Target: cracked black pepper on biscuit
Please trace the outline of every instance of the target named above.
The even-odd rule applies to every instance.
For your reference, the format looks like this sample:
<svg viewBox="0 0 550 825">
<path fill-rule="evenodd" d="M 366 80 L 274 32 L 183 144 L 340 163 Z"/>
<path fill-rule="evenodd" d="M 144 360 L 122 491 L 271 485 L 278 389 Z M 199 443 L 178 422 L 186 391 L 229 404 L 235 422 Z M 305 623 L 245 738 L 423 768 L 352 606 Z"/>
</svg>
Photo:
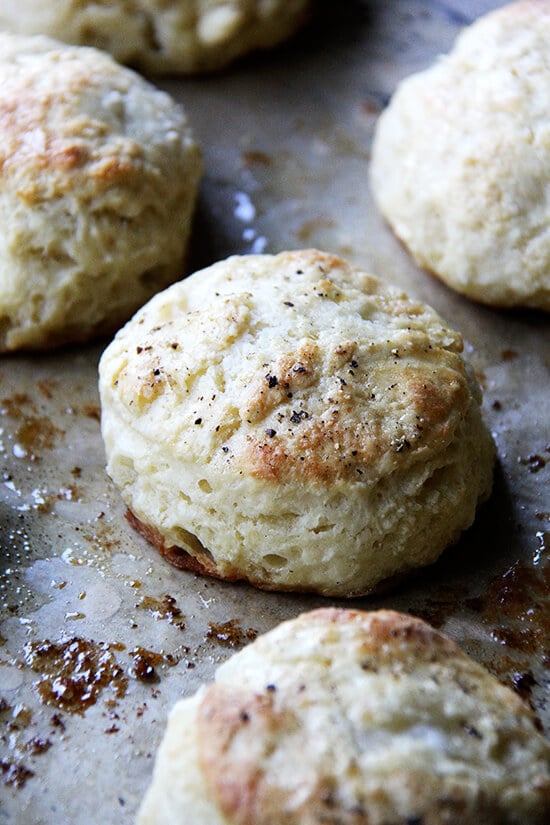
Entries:
<svg viewBox="0 0 550 825">
<path fill-rule="evenodd" d="M 131 513 L 134 523 L 174 565 L 231 580 L 245 579 L 262 588 L 309 591 L 344 597 L 367 593 L 388 578 L 432 562 L 472 523 L 478 502 L 490 494 L 494 446 L 481 418 L 480 391 L 461 355 L 462 341 L 432 310 L 336 256 L 312 249 L 271 255 L 232 257 L 196 274 L 156 296 L 122 329 L 103 355 L 100 366 L 102 429 L 110 473 Z"/>
</svg>

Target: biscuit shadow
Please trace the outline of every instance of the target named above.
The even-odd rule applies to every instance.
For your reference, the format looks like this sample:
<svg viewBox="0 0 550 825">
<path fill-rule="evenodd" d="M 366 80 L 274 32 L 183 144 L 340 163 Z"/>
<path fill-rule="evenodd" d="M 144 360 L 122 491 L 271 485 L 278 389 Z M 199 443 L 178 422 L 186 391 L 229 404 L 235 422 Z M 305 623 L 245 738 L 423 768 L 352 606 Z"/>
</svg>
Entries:
<svg viewBox="0 0 550 825">
<path fill-rule="evenodd" d="M 493 492 L 489 500 L 479 507 L 474 524 L 464 532 L 457 543 L 447 548 L 438 560 L 428 567 L 415 570 L 382 586 L 379 593 L 353 600 L 353 606 L 368 610 L 384 608 L 414 613 L 422 612 L 424 607 L 435 602 L 445 605 L 449 613 L 454 613 L 463 600 L 484 592 L 495 578 L 501 575 L 526 554 L 522 541 L 520 526 L 515 520 L 509 488 L 501 466 L 496 464 Z"/>
<path fill-rule="evenodd" d="M 514 563 L 525 558 L 526 550 L 521 528 L 514 515 L 513 499 L 501 463 L 496 462 L 493 489 L 490 499 L 479 507 L 473 525 L 463 533 L 457 543 L 447 548 L 437 562 L 426 568 L 418 570 L 400 589 L 384 599 L 385 607 L 395 597 L 415 604 L 443 597 L 456 607 L 463 598 L 484 592 L 493 580 L 504 573 Z"/>
<path fill-rule="evenodd" d="M 255 51 L 242 57 L 234 66 L 238 69 L 243 68 L 249 71 L 252 66 L 259 69 L 273 67 L 280 71 L 281 65 L 295 64 L 306 59 L 310 61 L 317 57 L 323 61 L 323 65 L 327 65 L 327 57 L 338 52 L 343 54 L 354 44 L 363 45 L 371 30 L 374 32 L 377 17 L 382 13 L 384 4 L 373 3 L 368 0 L 347 0 L 336 8 L 333 0 L 317 0 L 312 5 L 312 9 L 309 19 L 295 34 L 274 48 Z"/>
<path fill-rule="evenodd" d="M 213 181 L 207 177 L 202 181 L 200 191 L 198 196 L 186 262 L 182 278 L 209 266 L 234 254 L 243 254 L 247 251 L 245 245 L 241 242 L 242 226 L 234 227 L 228 218 L 234 210 L 234 206 L 231 202 L 232 192 L 229 187 L 225 195 L 221 189 L 219 181 Z M 216 214 L 221 208 L 226 212 L 222 219 Z"/>
</svg>

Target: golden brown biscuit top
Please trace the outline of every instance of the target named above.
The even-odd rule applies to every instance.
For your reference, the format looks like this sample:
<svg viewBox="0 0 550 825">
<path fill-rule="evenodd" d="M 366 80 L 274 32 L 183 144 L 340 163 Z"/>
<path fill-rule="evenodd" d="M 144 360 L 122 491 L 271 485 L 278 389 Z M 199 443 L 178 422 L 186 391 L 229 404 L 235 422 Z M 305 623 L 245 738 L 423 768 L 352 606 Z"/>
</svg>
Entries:
<svg viewBox="0 0 550 825">
<path fill-rule="evenodd" d="M 382 475 L 438 452 L 448 446 L 472 401 L 472 386 L 461 354 L 461 336 L 447 328 L 433 311 L 333 255 L 310 250 L 270 256 L 233 257 L 191 277 L 152 300 L 120 334 L 110 348 L 111 382 L 121 416 L 132 417 L 135 427 L 168 445 L 179 456 L 218 463 L 221 469 L 276 481 L 301 477 L 313 482 L 328 483 L 338 479 L 366 481 L 375 468 Z"/>
</svg>

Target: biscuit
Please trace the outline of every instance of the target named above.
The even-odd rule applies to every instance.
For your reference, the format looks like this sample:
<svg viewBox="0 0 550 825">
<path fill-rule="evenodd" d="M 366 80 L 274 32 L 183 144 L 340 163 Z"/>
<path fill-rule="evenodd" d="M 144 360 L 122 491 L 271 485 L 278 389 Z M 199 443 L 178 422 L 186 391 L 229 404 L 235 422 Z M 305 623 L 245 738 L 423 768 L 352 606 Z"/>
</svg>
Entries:
<svg viewBox="0 0 550 825">
<path fill-rule="evenodd" d="M 157 756 L 153 778 L 138 815 L 138 825 L 180 824 L 193 825 L 303 825 L 308 822 L 338 825 L 452 825 L 542 825 L 550 820 L 550 745 L 536 729 L 534 716 L 520 698 L 459 649 L 455 643 L 417 618 L 386 610 L 370 612 L 325 607 L 280 624 L 218 667 L 214 681 L 174 706 Z"/>
<path fill-rule="evenodd" d="M 426 70 L 403 80 L 378 122 L 372 150 L 371 190 L 383 215 L 418 263 L 457 291 L 478 302 L 501 307 L 523 306 L 550 311 L 550 123 L 550 4 L 527 0 L 490 12 L 460 34 L 451 52 Z"/>
<path fill-rule="evenodd" d="M 117 335 L 99 362 L 102 426 L 109 472 L 140 529 L 175 565 L 231 580 L 245 579 L 261 588 L 312 591 L 328 595 L 349 596 L 366 593 L 384 579 L 432 562 L 473 520 L 477 503 L 490 493 L 494 446 L 481 418 L 479 389 L 461 356 L 462 340 L 430 309 L 340 258 L 313 249 L 270 255 L 235 256 L 201 271 L 154 297 Z"/>
<path fill-rule="evenodd" d="M 183 109 L 132 71 L 116 64 L 111 57 L 97 50 L 63 45 L 46 38 L 0 34 L 0 351 L 43 348 L 92 338 L 115 330 L 155 292 L 181 276 L 202 164 Z"/>
<path fill-rule="evenodd" d="M 151 73 L 197 73 L 220 69 L 248 52 L 273 47 L 293 35 L 305 21 L 311 4 L 310 0 L 170 0 L 117 0 L 107 3 L 90 3 L 83 0 L 57 0 L 53 3 L 46 3 L 41 0 L 20 0 L 15 4 L 10 0 L 0 0 L 0 29 L 23 35 L 44 34 L 75 45 L 88 45 L 107 50 L 119 61 Z"/>
</svg>

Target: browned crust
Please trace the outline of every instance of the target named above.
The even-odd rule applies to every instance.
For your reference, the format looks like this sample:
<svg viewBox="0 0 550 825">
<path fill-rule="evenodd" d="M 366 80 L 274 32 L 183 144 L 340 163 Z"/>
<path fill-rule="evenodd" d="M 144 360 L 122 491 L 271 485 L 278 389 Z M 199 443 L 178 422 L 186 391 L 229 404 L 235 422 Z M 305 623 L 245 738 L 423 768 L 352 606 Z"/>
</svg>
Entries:
<svg viewBox="0 0 550 825">
<path fill-rule="evenodd" d="M 465 365 L 457 352 L 441 347 L 434 349 L 428 336 L 418 336 L 400 353 L 387 355 L 382 366 L 372 364 L 368 350 L 359 353 L 357 341 L 342 340 L 331 353 L 323 352 L 314 341 L 304 341 L 292 355 L 284 354 L 270 365 L 268 374 L 260 374 L 250 385 L 243 414 L 248 423 L 256 426 L 248 438 L 242 459 L 249 473 L 260 479 L 280 481 L 299 476 L 315 483 L 327 484 L 339 479 L 358 481 L 377 462 L 387 460 L 403 469 L 430 452 L 442 451 L 449 444 L 459 423 L 467 413 L 471 400 Z M 380 280 L 356 270 L 346 261 L 334 255 L 312 249 L 284 253 L 285 265 L 318 267 L 320 279 L 315 289 L 325 296 L 337 300 L 340 289 L 338 271 L 351 271 L 364 294 L 379 293 Z M 384 312 L 398 316 L 413 314 L 419 306 L 405 297 L 392 296 L 384 305 Z M 396 415 L 405 409 L 412 409 L 416 418 L 400 431 L 398 426 L 384 431 L 383 424 L 388 421 L 387 410 L 395 407 Z M 334 379 L 326 389 L 318 389 L 328 375 Z M 280 420 L 266 430 L 264 421 L 268 418 Z M 437 365 L 437 378 L 430 376 Z M 458 340 L 456 350 L 463 348 Z"/>
<path fill-rule="evenodd" d="M 35 202 L 47 193 L 49 197 L 69 190 L 75 185 L 74 175 L 81 184 L 85 177 L 93 178 L 94 185 L 110 187 L 119 182 L 126 182 L 135 168 L 135 164 L 143 159 L 143 151 L 135 141 L 127 140 L 115 150 L 105 151 L 105 124 L 85 120 L 83 116 L 68 113 L 67 94 L 79 95 L 80 89 L 99 82 L 102 69 L 94 69 L 96 75 L 91 77 L 91 66 L 86 63 L 80 64 L 78 59 L 68 59 L 66 65 L 70 85 L 63 96 L 57 92 L 38 96 L 30 86 L 30 81 L 13 76 L 8 86 L 10 97 L 6 98 L 7 90 L 0 104 L 0 133 L 3 139 L 0 148 L 0 175 L 17 175 L 19 196 L 29 203 Z M 44 137 L 44 144 L 38 148 L 31 147 L 23 138 L 39 127 Z M 53 177 L 37 180 L 34 175 L 48 171 Z M 92 149 L 90 137 L 97 142 L 96 150 Z M 89 137 L 82 136 L 87 128 Z"/>
<path fill-rule="evenodd" d="M 179 569 L 198 574 L 223 579 L 227 577 L 221 575 L 213 559 L 205 552 L 203 559 L 199 559 L 180 547 L 174 545 L 168 546 L 163 537 L 157 529 L 145 523 L 136 517 L 131 511 L 127 509 L 126 518 L 132 527 L 157 549 L 161 556 Z"/>
<path fill-rule="evenodd" d="M 312 341 L 304 341 L 292 356 L 284 355 L 277 360 L 274 375 L 262 375 L 248 400 L 246 410 L 247 418 L 252 424 L 263 420 L 288 399 L 292 395 L 309 387 L 317 381 L 317 374 L 321 366 L 321 354 L 318 345 Z"/>
<path fill-rule="evenodd" d="M 213 788 L 219 805 L 232 824 L 247 825 L 258 822 L 270 821 L 267 806 L 271 800 L 265 793 L 265 777 L 256 754 L 252 753 L 239 764 L 237 770 L 231 770 L 233 765 L 232 745 L 236 737 L 243 728 L 247 728 L 249 735 L 262 745 L 262 753 L 260 758 L 268 756 L 270 751 L 275 749 L 277 741 L 282 732 L 298 726 L 298 721 L 290 711 L 276 711 L 271 694 L 255 695 L 242 690 L 210 685 L 199 709 L 197 720 L 201 764 L 209 783 Z M 296 819 L 284 817 L 292 825 Z"/>
<path fill-rule="evenodd" d="M 149 543 L 153 545 L 164 559 L 174 566 L 181 570 L 226 581 L 245 581 L 259 589 L 282 591 L 286 590 L 308 592 L 306 588 L 286 587 L 278 585 L 269 586 L 269 584 L 241 574 L 228 572 L 221 572 L 206 548 L 201 549 L 203 554 L 200 559 L 183 548 L 173 545 L 167 545 L 163 537 L 157 529 L 141 521 L 131 511 L 127 509 L 126 518 L 134 529 L 144 537 Z M 316 592 L 314 589 L 309 592 Z"/>
<path fill-rule="evenodd" d="M 143 522 L 128 509 L 124 516 L 134 529 L 154 547 L 164 559 L 178 569 L 199 575 L 203 575 L 220 580 L 234 582 L 243 581 L 261 590 L 268 591 L 310 593 L 325 596 L 331 596 L 331 592 L 323 593 L 320 588 L 292 585 L 288 586 L 278 583 L 272 585 L 262 580 L 258 580 L 251 576 L 229 571 L 222 573 L 207 549 L 202 547 L 202 555 L 199 559 L 183 548 L 175 545 L 167 545 L 163 537 L 157 529 Z M 347 593 L 339 594 L 339 598 L 347 599 L 378 595 L 392 592 L 419 572 L 415 569 L 391 576 L 371 587 L 357 590 L 351 590 Z"/>
<path fill-rule="evenodd" d="M 273 785 L 261 764 L 267 760 L 283 737 L 299 733 L 301 721 L 289 708 L 276 709 L 272 694 L 260 695 L 213 684 L 207 690 L 197 715 L 198 739 L 200 743 L 200 763 L 206 779 L 224 816 L 233 825 L 272 825 L 283 822 L 287 825 L 303 825 L 307 823 L 326 823 L 330 825 L 369 825 L 370 818 L 363 806 L 345 810 L 335 800 L 337 789 L 332 776 L 324 775 L 317 776 L 311 791 L 299 804 L 290 806 L 286 789 Z M 245 757 L 241 752 L 236 760 L 233 751 L 233 743 L 244 730 L 249 742 L 254 743 Z"/>
<path fill-rule="evenodd" d="M 388 647 L 399 647 L 405 644 L 417 659 L 429 652 L 430 658 L 436 653 L 438 658 L 442 656 L 458 656 L 464 658 L 465 654 L 456 643 L 419 618 L 411 615 L 388 609 L 367 612 L 362 610 L 332 607 L 322 607 L 307 613 L 307 621 L 313 625 L 342 624 L 354 623 L 364 631 L 363 647 L 367 647 L 371 650 L 385 653 Z M 395 654 L 389 653 L 388 659 Z"/>
<path fill-rule="evenodd" d="M 372 471 L 373 464 L 385 458 L 402 469 L 421 459 L 427 452 L 440 452 L 450 443 L 459 424 L 467 412 L 470 399 L 466 376 L 453 369 L 441 370 L 441 381 L 430 381 L 414 367 L 405 367 L 399 371 L 398 380 L 390 392 L 407 392 L 408 407 L 414 410 L 416 425 L 405 429 L 399 436 L 382 432 L 379 416 L 374 415 L 374 424 L 370 419 L 369 408 L 381 402 L 364 399 L 356 400 L 355 395 L 364 391 L 362 386 L 337 388 L 322 402 L 324 409 L 321 414 L 312 415 L 291 402 L 283 405 L 278 396 L 273 402 L 273 410 L 278 406 L 285 419 L 272 437 L 258 427 L 259 436 L 251 436 L 246 444 L 244 461 L 249 472 L 257 478 L 275 481 L 282 481 L 297 475 L 309 481 L 327 484 L 339 479 L 358 480 Z M 364 419 L 358 420 L 355 410 L 359 406 L 365 410 Z M 265 395 L 262 399 L 262 413 L 269 410 Z"/>
</svg>

